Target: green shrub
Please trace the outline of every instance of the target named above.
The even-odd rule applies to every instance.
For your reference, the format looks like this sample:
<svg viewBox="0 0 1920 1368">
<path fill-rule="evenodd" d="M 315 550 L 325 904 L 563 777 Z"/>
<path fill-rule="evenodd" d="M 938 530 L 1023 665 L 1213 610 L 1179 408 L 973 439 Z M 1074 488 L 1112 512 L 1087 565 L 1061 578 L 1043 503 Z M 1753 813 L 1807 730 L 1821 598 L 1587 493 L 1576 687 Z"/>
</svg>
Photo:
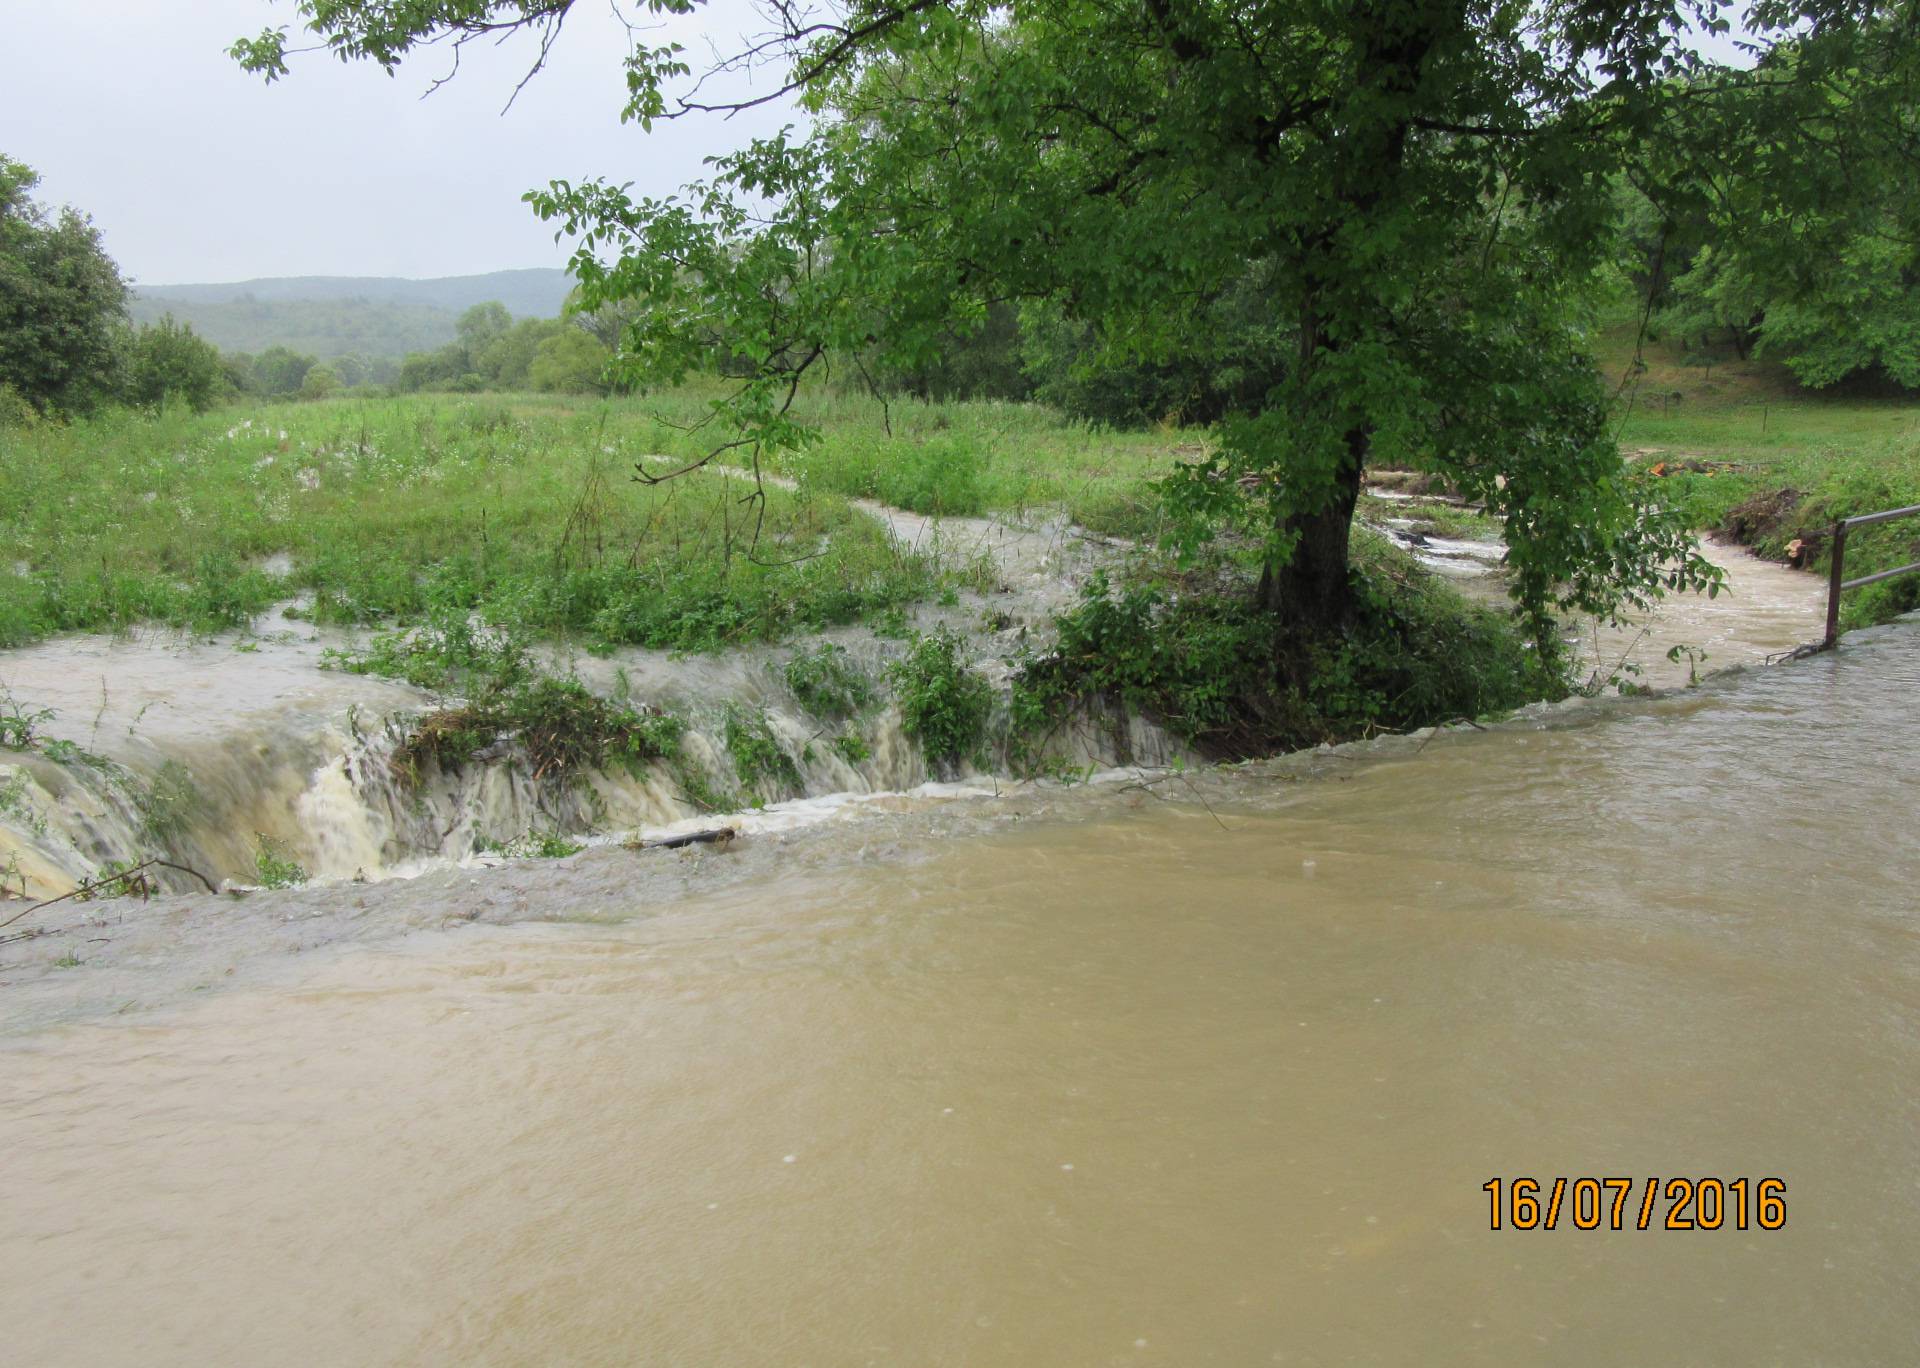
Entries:
<svg viewBox="0 0 1920 1368">
<path fill-rule="evenodd" d="M 831 750 L 850 766 L 859 766 L 871 757 L 872 748 L 865 736 L 858 732 L 850 730 L 834 737 L 830 743 Z"/>
<path fill-rule="evenodd" d="M 786 664 L 783 675 L 787 687 L 810 713 L 825 720 L 843 720 L 864 710 L 873 700 L 873 681 L 853 660 L 844 647 L 824 642 L 810 650 L 798 652 Z"/>
<path fill-rule="evenodd" d="M 0 431 L 28 429 L 39 424 L 40 416 L 31 403 L 12 385 L 0 381 Z"/>
<path fill-rule="evenodd" d="M 503 739 L 511 739 L 532 769 L 535 780 L 568 779 L 616 765 L 636 772 L 652 761 L 675 757 L 685 724 L 671 713 L 604 700 L 575 679 L 537 677 L 483 690 L 475 700 L 438 710 L 419 720 L 396 747 L 389 763 L 402 782 L 417 783 L 429 767 L 450 773 L 470 762 L 479 751 Z"/>
<path fill-rule="evenodd" d="M 963 641 L 955 634 L 943 628 L 931 634 L 915 634 L 905 656 L 888 667 L 888 675 L 902 714 L 903 731 L 919 741 L 930 762 L 949 765 L 968 758 L 982 763 L 987 726 L 993 710 L 994 692 L 988 681 L 962 661 Z"/>
<path fill-rule="evenodd" d="M 724 722 L 723 737 L 739 780 L 757 805 L 776 800 L 783 792 L 798 789 L 802 782 L 797 765 L 779 744 L 764 713 L 750 713 L 729 705 Z"/>
<path fill-rule="evenodd" d="M 1410 566 L 1389 563 L 1357 570 L 1360 607 L 1355 623 L 1340 636 L 1315 641 L 1288 637 L 1282 620 L 1257 608 L 1249 586 L 1226 580 L 1133 579 L 1117 587 L 1103 574 L 1087 584 L 1080 604 L 1058 617 L 1055 648 L 1025 661 L 1015 682 L 1012 706 L 1017 754 L 1031 762 L 1051 731 L 1076 710 L 1094 702 L 1117 702 L 1152 718 L 1203 753 L 1240 758 L 1501 712 L 1542 696 L 1564 694 L 1564 682 L 1537 661 L 1510 620 L 1467 602 L 1437 580 Z"/>
<path fill-rule="evenodd" d="M 309 876 L 307 871 L 276 841 L 264 834 L 258 834 L 255 859 L 257 873 L 261 886 L 271 889 L 285 889 L 306 883 Z"/>
</svg>

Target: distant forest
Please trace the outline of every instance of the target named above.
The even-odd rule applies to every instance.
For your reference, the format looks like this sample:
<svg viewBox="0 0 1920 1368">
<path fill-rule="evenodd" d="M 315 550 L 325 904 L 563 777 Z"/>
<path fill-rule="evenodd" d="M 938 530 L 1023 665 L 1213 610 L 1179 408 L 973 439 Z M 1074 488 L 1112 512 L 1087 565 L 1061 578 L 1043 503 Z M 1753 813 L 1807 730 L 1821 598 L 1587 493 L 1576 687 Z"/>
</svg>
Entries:
<svg viewBox="0 0 1920 1368">
<path fill-rule="evenodd" d="M 279 346 L 326 360 L 348 357 L 397 361 L 409 354 L 442 348 L 455 340 L 459 316 L 477 303 L 499 301 L 515 317 L 551 318 L 559 312 L 572 282 L 560 269 L 528 269 L 428 280 L 368 277 L 299 277 L 262 279 L 235 283 L 154 286 L 135 289 L 128 302 L 134 323 L 156 323 L 167 314 L 227 352 L 259 353 Z"/>
</svg>

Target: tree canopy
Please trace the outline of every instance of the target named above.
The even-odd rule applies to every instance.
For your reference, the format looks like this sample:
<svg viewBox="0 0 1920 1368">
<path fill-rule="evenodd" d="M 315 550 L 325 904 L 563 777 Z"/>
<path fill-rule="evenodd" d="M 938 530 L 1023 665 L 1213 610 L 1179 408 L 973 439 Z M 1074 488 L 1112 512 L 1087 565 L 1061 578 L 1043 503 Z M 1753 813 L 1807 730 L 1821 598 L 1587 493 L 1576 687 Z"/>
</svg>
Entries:
<svg viewBox="0 0 1920 1368">
<path fill-rule="evenodd" d="M 1724 91 L 1708 90 L 1676 110 L 1674 122 L 1683 147 L 1697 149 L 1689 164 L 1662 167 L 1656 143 L 1652 165 L 1634 170 L 1644 204 L 1638 231 L 1662 327 L 1688 338 L 1725 335 L 1743 355 L 1754 351 L 1780 360 L 1804 383 L 1818 388 L 1864 372 L 1920 389 L 1920 88 L 1912 23 L 1887 22 L 1809 33 L 1769 54 L 1752 78 Z"/>
<path fill-rule="evenodd" d="M 0 154 L 0 389 L 12 389 L 38 412 L 86 411 L 110 393 L 114 379 L 117 334 L 124 326 L 126 287 L 115 264 L 106 254 L 91 220 L 71 207 L 53 213 L 32 199 L 39 176 L 24 164 Z"/>
<path fill-rule="evenodd" d="M 733 433 L 718 450 L 808 444 L 791 406 L 803 376 L 868 355 L 910 369 L 1008 301 L 1043 301 L 1092 335 L 1104 355 L 1150 363 L 1205 354 L 1219 307 L 1256 272 L 1278 366 L 1224 415 L 1212 454 L 1185 467 L 1168 490 L 1192 541 L 1233 525 L 1265 539 L 1260 603 L 1304 636 L 1339 630 L 1353 609 L 1347 541 L 1363 467 L 1385 461 L 1433 470 L 1504 517 L 1515 592 L 1545 647 L 1555 606 L 1598 612 L 1711 578 L 1675 518 L 1652 507 L 1624 468 L 1608 428 L 1609 396 L 1588 355 L 1582 319 L 1617 250 L 1616 186 L 1631 171 L 1658 187 L 1695 183 L 1728 125 L 1794 141 L 1792 101 L 1808 97 L 1790 54 L 1826 44 L 1836 54 L 1889 34 L 1913 47 L 1914 4 L 1758 1 L 1741 16 L 1752 65 L 1714 64 L 1698 40 L 1731 28 L 1715 0 L 1314 0 L 1287 4 L 1192 0 L 864 0 L 824 13 L 772 0 L 768 32 L 698 78 L 677 47 L 637 47 L 628 59 L 625 116 L 641 124 L 774 99 L 709 94 L 739 69 L 776 63 L 811 122 L 718 160 L 710 180 L 666 199 L 636 198 L 618 183 L 556 183 L 528 199 L 581 244 L 574 265 L 587 307 L 631 306 L 623 355 L 635 377 L 673 380 L 721 352 L 739 387 L 719 408 Z M 570 0 L 443 0 L 427 7 L 295 0 L 307 31 L 338 56 L 393 67 L 418 46 L 532 31 L 543 54 L 561 34 Z M 273 29 L 234 48 L 242 63 L 273 78 L 287 71 L 288 34 Z M 686 14 L 695 0 L 650 0 L 634 9 Z"/>
</svg>

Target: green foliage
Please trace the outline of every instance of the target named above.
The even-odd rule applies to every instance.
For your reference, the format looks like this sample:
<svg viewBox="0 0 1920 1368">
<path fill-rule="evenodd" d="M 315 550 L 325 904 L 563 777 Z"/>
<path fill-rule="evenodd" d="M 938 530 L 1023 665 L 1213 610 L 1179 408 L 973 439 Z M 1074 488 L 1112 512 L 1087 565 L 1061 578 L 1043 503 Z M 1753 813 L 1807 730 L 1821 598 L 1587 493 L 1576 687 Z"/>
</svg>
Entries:
<svg viewBox="0 0 1920 1368">
<path fill-rule="evenodd" d="M 12 822 L 38 837 L 45 836 L 47 829 L 45 818 L 28 799 L 29 774 L 19 767 L 8 767 L 9 772 L 0 778 L 0 817 Z"/>
<path fill-rule="evenodd" d="M 763 503 L 741 504 L 742 484 L 705 473 L 654 488 L 608 482 L 608 451 L 673 451 L 692 441 L 637 408 L 611 413 L 561 400 L 487 404 L 422 398 L 381 403 L 339 401 L 202 416 L 116 412 L 73 424 L 49 424 L 7 436 L 11 458 L 0 464 L 0 645 L 15 645 L 60 631 L 122 629 L 150 620 L 208 631 L 237 626 L 300 589 L 313 593 L 312 617 L 321 623 L 421 624 L 445 605 L 529 637 L 571 636 L 592 645 L 704 650 L 843 625 L 930 596 L 944 577 L 932 554 L 901 550 L 878 523 L 829 492 L 766 489 Z M 274 553 L 289 556 L 294 570 L 282 580 L 257 568 Z"/>
<path fill-rule="evenodd" d="M 197 413 L 206 411 L 225 396 L 228 381 L 218 349 L 195 334 L 190 325 L 180 325 L 168 314 L 155 323 L 140 327 L 126 342 L 120 396 L 128 403 L 160 408 L 171 402 L 182 403 Z"/>
<path fill-rule="evenodd" d="M 1018 401 L 1033 398 L 1036 387 L 1026 362 L 1025 328 L 1017 307 L 1007 302 L 995 302 L 972 326 L 952 326 L 928 356 L 915 366 L 890 366 L 876 359 L 877 375 L 871 376 L 876 385 L 891 393 L 907 392 L 924 400 L 983 399 Z"/>
<path fill-rule="evenodd" d="M 1213 423 L 1231 414 L 1257 413 L 1287 376 L 1289 359 L 1298 352 L 1298 338 L 1291 321 L 1275 316 L 1280 294 L 1271 262 L 1249 268 L 1194 307 L 1189 327 L 1145 350 L 1132 337 L 1077 320 L 1060 308 L 1034 304 L 1022 314 L 1022 346 L 1028 369 L 1036 378 L 1035 395 L 1072 415 L 1107 425 L 1126 427 L 1158 422 Z"/>
<path fill-rule="evenodd" d="M 0 700 L 0 748 L 18 752 L 33 748 L 37 740 L 37 730 L 41 723 L 51 720 L 56 714 L 50 709 L 27 710 L 8 690 Z"/>
<path fill-rule="evenodd" d="M 1698 39 L 1731 26 L 1712 6 L 1593 3 L 1104 6 L 1081 0 L 1018 5 L 919 4 L 861 12 L 823 44 L 820 27 L 795 20 L 746 52 L 717 55 L 717 70 L 785 59 L 809 122 L 714 161 L 711 179 L 665 200 L 639 200 L 609 181 L 556 182 L 529 202 L 581 245 L 573 262 L 585 308 L 631 307 L 624 364 L 633 379 L 666 384 L 716 364 L 739 384 L 713 411 L 759 457 L 807 451 L 819 437 L 793 414 L 795 386 L 830 357 L 872 359 L 886 374 L 925 374 L 955 335 L 980 335 L 1006 300 L 1037 300 L 1086 330 L 1103 362 L 1195 368 L 1220 330 L 1209 325 L 1254 269 L 1267 274 L 1247 297 L 1254 340 L 1214 448 L 1169 484 L 1174 540 L 1190 556 L 1223 529 L 1262 535 L 1261 605 L 1274 631 L 1335 637 L 1363 606 L 1348 571 L 1349 528 L 1363 467 L 1399 461 L 1441 473 L 1505 517 L 1517 595 L 1543 651 L 1556 607 L 1606 614 L 1661 592 L 1713 584 L 1712 572 L 1624 473 L 1576 320 L 1611 267 L 1616 176 L 1683 185 L 1703 148 L 1722 166 L 1744 131 L 1788 155 L 1748 177 L 1754 184 L 1792 180 L 1785 168 L 1832 164 L 1831 178 L 1858 177 L 1830 130 L 1879 126 L 1911 156 L 1912 29 L 1892 6 L 1758 4 L 1743 16 L 1743 48 L 1759 65 L 1712 62 Z M 295 0 L 307 35 L 338 57 L 394 68 L 419 46 L 553 24 L 552 6 L 468 0 L 412 7 Z M 631 51 L 623 116 L 642 124 L 699 107 L 693 70 L 671 43 Z M 1887 77 L 1867 120 L 1834 119 L 1833 77 L 1860 63 Z M 288 33 L 272 29 L 231 49 L 240 64 L 273 80 L 287 73 Z M 1806 207 L 1760 201 L 1761 218 Z"/>
<path fill-rule="evenodd" d="M 409 631 L 379 634 L 360 652 L 329 652 L 327 662 L 350 671 L 402 678 L 423 688 L 460 695 L 463 700 L 418 719 L 396 745 L 389 764 L 405 782 L 418 783 L 428 771 L 455 772 L 495 744 L 508 741 L 530 766 L 536 780 L 573 780 L 591 771 L 617 766 L 636 772 L 653 761 L 675 758 L 685 726 L 680 719 L 657 709 L 599 697 L 578 680 L 550 675 L 537 665 L 523 642 L 509 633 L 479 627 L 463 607 L 445 601 L 431 610 L 428 624 Z"/>
<path fill-rule="evenodd" d="M 585 849 L 584 845 L 573 841 L 556 830 L 529 831 L 505 843 L 495 842 L 484 836 L 476 836 L 473 845 L 475 853 L 494 853 L 517 859 L 557 859 L 569 857 Z"/>
<path fill-rule="evenodd" d="M 0 382 L 0 431 L 27 429 L 37 424 L 40 416 L 23 394 L 9 383 Z"/>
<path fill-rule="evenodd" d="M 327 649 L 322 655 L 323 666 L 337 667 L 352 673 L 398 678 L 423 689 L 446 692 L 476 686 L 503 690 L 521 685 L 535 673 L 524 643 L 507 633 L 485 629 L 476 623 L 457 595 L 427 604 L 424 623 L 404 630 L 376 633 L 365 646 L 354 650 Z"/>
<path fill-rule="evenodd" d="M 872 757 L 872 746 L 863 733 L 850 729 L 833 737 L 829 744 L 836 755 L 849 765 L 857 767 Z"/>
<path fill-rule="evenodd" d="M 126 287 L 114 262 L 106 254 L 90 218 L 69 207 L 54 214 L 30 198 L 39 178 L 31 168 L 0 153 L 0 392 L 9 392 L 41 414 L 85 413 L 112 394 L 116 366 L 116 343 L 124 318 Z"/>
<path fill-rule="evenodd" d="M 135 804 L 140 813 L 144 833 L 157 842 L 165 843 L 185 833 L 204 809 L 205 802 L 187 767 L 177 760 L 166 760 L 150 780 L 135 792 Z"/>
<path fill-rule="evenodd" d="M 409 354 L 399 368 L 397 383 L 401 390 L 443 389 L 462 392 L 527 389 L 549 392 L 606 394 L 611 387 L 606 377 L 610 351 L 586 329 L 562 319 L 526 319 L 514 322 L 500 303 L 491 301 L 471 306 L 458 320 L 454 341 L 433 351 Z"/>
<path fill-rule="evenodd" d="M 1385 558 L 1356 574 L 1359 612 L 1350 628 L 1336 638 L 1292 634 L 1262 611 L 1245 585 L 1224 574 L 1214 578 L 1140 576 L 1116 585 L 1103 575 L 1088 583 L 1080 604 L 1059 618 L 1056 647 L 1027 661 L 1015 681 L 1012 708 L 1017 747 L 1032 763 L 1049 735 L 1077 711 L 1111 702 L 1144 713 L 1205 753 L 1232 759 L 1486 715 L 1566 692 L 1558 675 L 1538 661 L 1506 619 L 1467 603 L 1442 583 L 1410 566 Z M 1300 668 L 1283 670 L 1273 651 L 1275 641 L 1304 655 Z"/>
<path fill-rule="evenodd" d="M 750 713 L 730 705 L 724 718 L 723 737 L 739 781 L 752 797 L 757 807 L 800 788 L 802 781 L 797 766 L 780 744 L 763 712 Z"/>
<path fill-rule="evenodd" d="M 505 740 L 524 758 L 537 781 L 574 781 L 590 772 L 616 766 L 637 772 L 651 762 L 675 757 L 685 727 L 680 719 L 655 709 L 611 702 L 594 694 L 577 680 L 537 676 L 507 682 L 481 681 L 470 701 L 433 712 L 417 722 L 394 748 L 390 767 L 404 782 L 419 783 L 429 771 L 454 772 L 474 761 L 483 750 Z"/>
<path fill-rule="evenodd" d="M 1655 196 L 1637 243 L 1663 328 L 1697 339 L 1724 333 L 1739 353 L 1776 357 L 1804 384 L 1824 388 L 1855 376 L 1876 376 L 1920 388 L 1920 276 L 1914 268 L 1920 204 L 1911 188 L 1916 152 L 1913 92 L 1920 65 L 1909 16 L 1897 18 L 1890 7 L 1870 6 L 1856 20 L 1811 25 L 1760 55 L 1752 73 L 1739 77 L 1708 69 L 1690 78 L 1692 98 L 1671 101 L 1660 136 L 1648 140 L 1636 178 Z"/>
<path fill-rule="evenodd" d="M 941 629 L 929 634 L 915 634 L 904 657 L 892 663 L 886 671 L 902 716 L 903 731 L 919 741 L 929 760 L 936 765 L 951 765 L 967 759 L 982 763 L 987 730 L 994 706 L 994 690 L 987 680 L 965 662 L 965 642 L 953 632 Z"/>
<path fill-rule="evenodd" d="M 318 363 L 314 356 L 297 352 L 288 347 L 276 345 L 267 349 L 252 360 L 246 388 L 251 392 L 270 397 L 289 397 L 300 393 L 308 374 Z"/>
<path fill-rule="evenodd" d="M 299 391 L 299 397 L 306 400 L 324 399 L 335 395 L 342 387 L 338 373 L 330 366 L 318 364 L 309 368 L 303 378 Z"/>
<path fill-rule="evenodd" d="M 824 720 L 844 720 L 864 710 L 874 700 L 873 682 L 841 645 L 822 643 L 811 649 L 796 652 L 784 666 L 783 677 L 786 685 L 807 711 Z"/>
<path fill-rule="evenodd" d="M 614 387 L 607 374 L 612 360 L 611 352 L 588 333 L 577 329 L 562 329 L 539 341 L 529 363 L 526 381 L 537 391 L 570 394 L 606 394 Z"/>
<path fill-rule="evenodd" d="M 286 889 L 307 883 L 309 873 L 274 839 L 264 834 L 257 834 L 255 857 L 256 873 L 261 886 L 270 889 Z"/>
</svg>

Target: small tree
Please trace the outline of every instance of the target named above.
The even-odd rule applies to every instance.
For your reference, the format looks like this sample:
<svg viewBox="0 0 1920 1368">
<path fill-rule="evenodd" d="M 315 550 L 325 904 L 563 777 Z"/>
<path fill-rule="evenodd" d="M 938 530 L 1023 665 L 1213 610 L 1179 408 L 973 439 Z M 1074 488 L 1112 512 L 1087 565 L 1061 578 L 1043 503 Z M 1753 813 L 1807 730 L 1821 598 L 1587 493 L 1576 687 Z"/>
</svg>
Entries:
<svg viewBox="0 0 1920 1368">
<path fill-rule="evenodd" d="M 160 408 L 171 402 L 184 403 L 199 413 L 217 404 L 227 390 L 226 374 L 218 347 L 194 334 L 190 326 L 178 324 L 169 313 L 156 323 L 142 326 L 127 339 L 122 378 L 121 396 L 127 403 Z"/>
<path fill-rule="evenodd" d="M 331 367 L 323 364 L 317 364 L 308 369 L 303 379 L 298 396 L 303 399 L 324 399 L 338 392 L 342 387 L 339 377 Z"/>
<path fill-rule="evenodd" d="M 68 206 L 54 215 L 30 197 L 40 178 L 26 165 L 0 154 L 0 389 L 11 390 L 40 413 L 84 412 L 113 393 L 117 342 L 125 318 L 126 286 L 89 218 Z"/>
<path fill-rule="evenodd" d="M 549 392 L 606 394 L 609 390 L 608 369 L 612 358 L 606 348 L 584 331 L 569 328 L 556 332 L 540 343 L 530 363 L 529 379 L 533 389 Z"/>
<path fill-rule="evenodd" d="M 275 346 L 267 349 L 254 359 L 253 372 L 256 387 L 262 394 L 271 397 L 288 397 L 299 393 L 309 370 L 318 363 L 313 356 L 298 353 L 284 346 Z"/>
</svg>

